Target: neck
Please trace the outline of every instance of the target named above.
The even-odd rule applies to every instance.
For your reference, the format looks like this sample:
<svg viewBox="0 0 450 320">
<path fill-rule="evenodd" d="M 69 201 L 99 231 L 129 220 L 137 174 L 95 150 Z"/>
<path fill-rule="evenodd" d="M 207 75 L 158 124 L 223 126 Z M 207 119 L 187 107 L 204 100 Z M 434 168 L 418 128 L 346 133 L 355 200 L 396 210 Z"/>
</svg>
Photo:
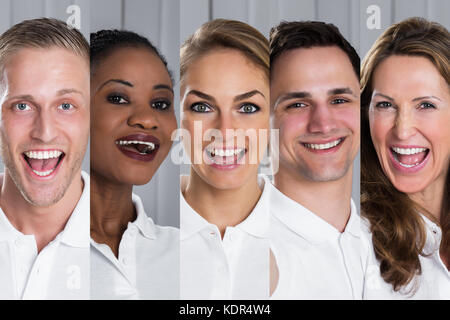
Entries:
<svg viewBox="0 0 450 320">
<path fill-rule="evenodd" d="M 280 167 L 278 173 L 274 176 L 275 187 L 288 197 L 300 204 L 333 226 L 342 233 L 344 231 L 350 216 L 351 208 L 350 204 L 352 183 L 352 167 L 350 167 L 346 174 L 341 178 L 335 181 L 317 182 L 308 180 L 296 173 L 292 173 L 285 169 Z"/>
<path fill-rule="evenodd" d="M 120 240 L 129 223 L 136 219 L 136 214 L 132 200 L 132 185 L 126 184 L 119 184 L 108 179 L 100 175 L 93 170 L 91 173 L 91 198 L 90 196 L 91 212 L 90 218 L 91 222 L 91 236 L 95 239 L 113 239 Z M 106 241 L 99 241 L 102 243 Z"/>
<path fill-rule="evenodd" d="M 191 173 L 188 179 L 187 184 L 183 191 L 184 198 L 191 207 L 200 215 L 212 224 L 216 225 L 219 229 L 223 238 L 227 226 L 236 226 L 248 217 L 256 205 L 262 193 L 259 187 L 256 175 L 247 181 L 240 187 L 233 189 L 219 189 L 212 186 L 207 183 L 191 169 Z"/>
<path fill-rule="evenodd" d="M 442 179 L 437 179 L 436 181 L 420 192 L 408 194 L 409 197 L 416 203 L 425 209 L 431 215 L 433 220 L 440 222 L 445 189 L 445 174 Z"/>
<path fill-rule="evenodd" d="M 39 252 L 63 230 L 79 200 L 83 189 L 83 182 L 81 178 L 81 171 L 73 180 L 67 189 L 64 195 L 58 202 L 46 207 L 37 206 L 29 202 L 25 199 L 7 171 L 5 171 L 3 178 L 1 182 L 2 186 L 0 198 L 0 204 L 7 218 L 16 229 L 24 234 L 34 235 L 36 240 L 37 248 Z"/>
</svg>

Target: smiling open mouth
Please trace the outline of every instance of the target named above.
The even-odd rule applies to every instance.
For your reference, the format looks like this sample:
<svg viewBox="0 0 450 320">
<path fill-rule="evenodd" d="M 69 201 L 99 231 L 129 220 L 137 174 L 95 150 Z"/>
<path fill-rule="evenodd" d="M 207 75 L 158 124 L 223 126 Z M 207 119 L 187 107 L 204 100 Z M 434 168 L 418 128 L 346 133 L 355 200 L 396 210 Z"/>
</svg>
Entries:
<svg viewBox="0 0 450 320">
<path fill-rule="evenodd" d="M 160 147 L 159 139 L 153 136 L 145 134 L 132 134 L 115 140 L 115 143 L 118 149 L 126 156 L 135 160 L 147 162 L 152 161 L 155 157 Z"/>
<path fill-rule="evenodd" d="M 57 150 L 47 150 L 43 151 L 39 150 L 34 151 L 30 150 L 23 153 L 23 157 L 33 172 L 37 175 L 41 177 L 45 177 L 50 175 L 54 172 L 65 156 L 64 152 Z"/>
<path fill-rule="evenodd" d="M 326 150 L 334 148 L 341 144 L 345 139 L 346 138 L 340 138 L 333 141 L 326 143 L 321 144 L 307 143 L 302 143 L 302 145 L 309 149 L 318 150 Z"/>
<path fill-rule="evenodd" d="M 208 157 L 212 162 L 214 164 L 221 166 L 238 164 L 239 162 L 244 156 L 248 149 L 243 148 L 229 149 L 215 148 L 211 148 L 205 150 Z"/>
<path fill-rule="evenodd" d="M 412 168 L 417 166 L 421 164 L 425 161 L 430 150 L 427 148 L 419 147 L 413 148 L 409 148 L 391 147 L 390 149 L 392 153 L 394 160 L 400 165 L 405 168 Z"/>
<path fill-rule="evenodd" d="M 155 144 L 156 143 L 142 141 L 134 140 L 129 141 L 125 140 L 117 140 L 116 144 L 123 147 L 123 148 L 133 152 L 136 152 L 142 155 L 146 155 L 150 154 L 156 150 L 160 146 Z"/>
</svg>

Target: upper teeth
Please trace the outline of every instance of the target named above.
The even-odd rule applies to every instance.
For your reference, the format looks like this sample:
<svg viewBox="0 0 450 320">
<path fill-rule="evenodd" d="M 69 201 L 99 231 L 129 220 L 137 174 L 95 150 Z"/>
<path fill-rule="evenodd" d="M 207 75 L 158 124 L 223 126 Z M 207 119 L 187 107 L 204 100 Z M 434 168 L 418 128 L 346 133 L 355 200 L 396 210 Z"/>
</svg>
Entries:
<svg viewBox="0 0 450 320">
<path fill-rule="evenodd" d="M 393 147 L 392 149 L 397 153 L 404 155 L 408 155 L 415 154 L 422 152 L 426 150 L 426 148 L 403 148 Z"/>
<path fill-rule="evenodd" d="M 129 140 L 121 140 L 114 142 L 119 145 L 139 144 L 147 145 L 152 151 L 155 147 L 155 144 L 151 142 L 149 142 L 133 140 L 127 141 Z"/>
<path fill-rule="evenodd" d="M 43 159 L 58 158 L 62 153 L 63 152 L 56 150 L 52 150 L 54 151 L 29 151 L 25 152 L 25 154 L 28 158 L 37 159 Z"/>
<path fill-rule="evenodd" d="M 328 149 L 334 147 L 340 143 L 342 139 L 341 138 L 334 141 L 324 144 L 311 144 L 305 143 L 305 146 L 309 148 L 316 149 Z"/>
<path fill-rule="evenodd" d="M 232 156 L 236 155 L 240 153 L 245 149 L 242 148 L 238 148 L 240 149 L 214 149 L 208 150 L 211 155 L 214 156 L 219 156 L 224 157 Z"/>
</svg>

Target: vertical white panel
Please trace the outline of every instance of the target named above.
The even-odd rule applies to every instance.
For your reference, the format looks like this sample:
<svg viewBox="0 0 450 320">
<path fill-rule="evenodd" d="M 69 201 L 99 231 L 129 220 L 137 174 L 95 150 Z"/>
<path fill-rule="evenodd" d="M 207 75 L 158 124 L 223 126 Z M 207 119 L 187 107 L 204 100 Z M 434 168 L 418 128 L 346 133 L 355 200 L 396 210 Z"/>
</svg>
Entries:
<svg viewBox="0 0 450 320">
<path fill-rule="evenodd" d="M 427 17 L 427 6 L 425 0 L 396 0 L 393 2 L 394 6 L 394 22 L 399 22 L 407 18 L 416 16 L 423 17 Z"/>
<path fill-rule="evenodd" d="M 213 19 L 222 18 L 227 19 L 238 20 L 244 22 L 249 23 L 249 1 L 237 0 L 229 0 L 225 1 L 221 0 L 212 0 L 212 4 L 213 6 L 212 10 L 213 14 Z"/>
<path fill-rule="evenodd" d="M 123 15 L 124 19 L 123 24 L 123 29 L 127 30 L 131 30 L 140 34 L 148 38 L 155 46 L 159 47 L 160 41 L 161 5 L 161 0 L 124 0 L 124 10 Z"/>
<path fill-rule="evenodd" d="M 198 29 L 201 25 L 209 20 L 209 11 L 210 9 L 208 0 L 180 0 L 180 45 L 192 34 Z"/>
<path fill-rule="evenodd" d="M 11 25 L 11 0 L 0 0 L 0 34 L 1 34 L 7 30 Z"/>
<path fill-rule="evenodd" d="M 316 0 L 304 0 L 300 1 L 296 0 L 277 0 L 278 5 L 279 9 L 279 15 L 278 19 L 281 23 L 281 20 L 291 21 L 295 21 L 316 20 Z"/>
<path fill-rule="evenodd" d="M 45 8 L 44 4 L 44 0 L 13 0 L 12 3 L 12 24 L 18 23 L 24 20 L 36 18 L 45 16 L 44 8 Z"/>
<path fill-rule="evenodd" d="M 361 0 L 360 3 L 360 55 L 362 59 L 369 50 L 375 41 L 387 27 L 391 25 L 393 18 L 391 10 L 391 0 Z M 374 6 L 377 11 L 379 8 L 381 22 L 380 23 L 380 28 L 369 29 L 368 24 L 368 19 L 370 19 L 373 14 L 371 10 L 369 14 L 366 10 L 374 8 L 370 6 Z"/>
<path fill-rule="evenodd" d="M 91 32 L 95 32 L 104 29 L 121 29 L 122 25 L 122 0 L 90 0 L 90 9 L 92 18 L 90 20 L 90 28 Z"/>
<path fill-rule="evenodd" d="M 448 29 L 446 30 L 450 30 L 450 1 L 448 0 L 431 0 L 433 1 L 428 1 L 428 18 L 433 21 L 436 21 L 440 23 Z"/>
<path fill-rule="evenodd" d="M 351 39 L 351 28 L 350 23 L 351 19 L 350 14 L 350 0 L 318 0 L 317 5 L 318 15 L 317 20 L 322 21 L 336 25 L 339 29 L 342 34 L 347 40 Z"/>
<path fill-rule="evenodd" d="M 89 38 L 91 28 L 90 27 L 90 4 L 91 0 L 72 0 L 73 4 L 79 6 L 81 11 L 81 31 L 88 41 L 89 41 L 90 36 Z"/>
<path fill-rule="evenodd" d="M 264 36 L 269 37 L 270 27 L 269 21 L 270 23 L 270 0 L 249 0 L 249 16 L 248 23 L 255 28 L 261 32 Z"/>
</svg>

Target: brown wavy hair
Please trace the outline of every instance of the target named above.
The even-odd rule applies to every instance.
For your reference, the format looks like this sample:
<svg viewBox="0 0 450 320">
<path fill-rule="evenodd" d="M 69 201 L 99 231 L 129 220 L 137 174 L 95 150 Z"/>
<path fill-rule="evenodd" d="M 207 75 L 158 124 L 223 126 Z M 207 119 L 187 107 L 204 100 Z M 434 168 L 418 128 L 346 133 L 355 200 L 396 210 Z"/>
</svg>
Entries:
<svg viewBox="0 0 450 320">
<path fill-rule="evenodd" d="M 428 21 L 422 18 L 410 18 L 391 26 L 379 37 L 363 60 L 361 71 L 361 207 L 361 213 L 370 223 L 370 227 L 376 257 L 380 263 L 380 269 L 381 275 L 386 282 L 392 285 L 394 290 L 398 291 L 410 283 L 422 271 L 419 256 L 423 254 L 423 249 L 426 242 L 426 229 L 420 211 L 439 225 L 442 230 L 442 237 L 440 253 L 449 263 L 450 257 L 450 220 L 449 173 L 447 176 L 444 194 L 442 201 L 441 221 L 437 221 L 429 212 L 410 199 L 408 195 L 397 190 L 383 172 L 371 139 L 369 124 L 368 111 L 373 89 L 372 78 L 376 68 L 386 58 L 393 55 L 420 56 L 430 60 L 449 85 L 450 38 L 448 30 L 438 23 Z"/>
</svg>

